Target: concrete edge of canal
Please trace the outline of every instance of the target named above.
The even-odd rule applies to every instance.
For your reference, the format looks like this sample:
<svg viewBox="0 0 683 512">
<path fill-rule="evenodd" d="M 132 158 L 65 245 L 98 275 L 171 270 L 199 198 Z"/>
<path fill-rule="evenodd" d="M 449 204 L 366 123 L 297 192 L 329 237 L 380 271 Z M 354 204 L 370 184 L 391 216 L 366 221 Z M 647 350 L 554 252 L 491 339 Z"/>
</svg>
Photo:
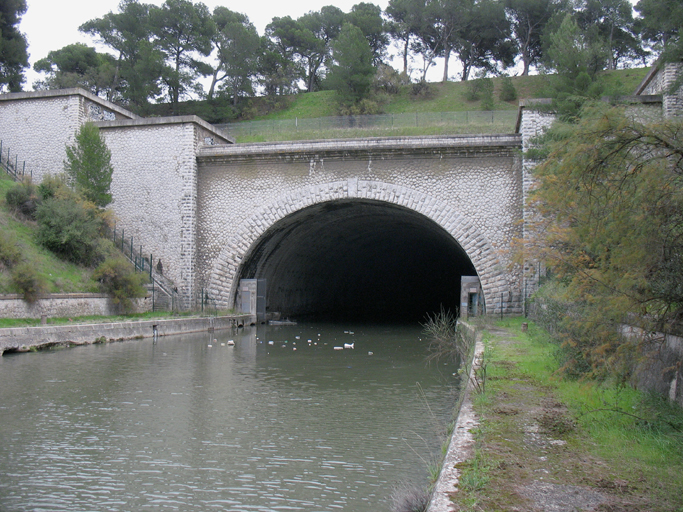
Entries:
<svg viewBox="0 0 683 512">
<path fill-rule="evenodd" d="M 101 342 L 103 337 L 106 341 L 119 341 L 154 337 L 155 333 L 160 336 L 197 332 L 208 332 L 257 323 L 254 315 L 225 315 L 227 316 L 207 317 L 173 318 L 138 321 L 105 323 L 6 328 L 0 329 L 0 356 L 5 352 L 21 352 L 61 345 L 81 345 Z"/>
<path fill-rule="evenodd" d="M 475 328 L 468 324 L 460 322 L 466 329 L 475 331 L 476 339 L 473 361 L 467 381 L 467 385 L 460 401 L 460 405 L 455 426 L 452 433 L 447 452 L 444 458 L 441 471 L 433 491 L 427 512 L 450 512 L 455 510 L 450 499 L 450 495 L 455 492 L 461 472 L 457 465 L 472 458 L 474 451 L 474 437 L 472 430 L 480 424 L 473 408 L 472 401 L 476 379 L 476 373 L 482 362 L 484 347 L 480 333 L 476 332 Z"/>
</svg>

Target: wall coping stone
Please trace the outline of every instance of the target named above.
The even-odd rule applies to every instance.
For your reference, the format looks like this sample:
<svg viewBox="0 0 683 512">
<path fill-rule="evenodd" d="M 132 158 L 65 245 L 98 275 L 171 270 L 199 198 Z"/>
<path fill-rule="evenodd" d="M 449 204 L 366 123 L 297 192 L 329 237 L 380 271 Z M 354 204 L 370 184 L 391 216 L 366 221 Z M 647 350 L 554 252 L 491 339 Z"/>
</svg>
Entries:
<svg viewBox="0 0 683 512">
<path fill-rule="evenodd" d="M 140 118 L 123 120 L 107 121 L 99 121 L 94 124 L 101 130 L 123 128 L 130 128 L 154 126 L 156 127 L 165 125 L 190 124 L 194 124 L 209 132 L 221 141 L 219 144 L 223 147 L 234 144 L 234 139 L 226 136 L 214 126 L 195 115 L 187 115 L 185 116 L 172 116 L 149 118 Z"/>
<path fill-rule="evenodd" d="M 40 294 L 37 296 L 38 300 L 43 299 L 69 299 L 92 298 L 111 298 L 110 295 L 102 293 L 95 293 L 80 292 L 76 293 L 62 293 Z M 0 294 L 0 300 L 12 300 L 23 299 L 23 294 Z"/>
<path fill-rule="evenodd" d="M 236 157 L 292 157 L 326 153 L 331 154 L 336 153 L 346 155 L 351 153 L 386 152 L 399 152 L 408 151 L 413 153 L 417 150 L 431 151 L 440 150 L 463 150 L 472 149 L 480 151 L 495 148 L 515 149 L 521 147 L 521 138 L 516 134 L 503 134 L 499 135 L 468 135 L 405 137 L 382 137 L 351 139 L 312 140 L 302 141 L 253 143 L 236 144 L 229 146 L 221 145 L 201 147 L 198 152 L 198 158 L 207 161 L 232 161 Z"/>
<path fill-rule="evenodd" d="M 0 101 L 10 101 L 30 99 L 46 99 L 60 97 L 77 96 L 81 96 L 110 110 L 116 111 L 120 115 L 133 119 L 141 119 L 139 116 L 121 107 L 90 92 L 80 88 L 68 88 L 63 89 L 40 91 L 31 91 L 11 93 L 0 94 Z"/>
</svg>

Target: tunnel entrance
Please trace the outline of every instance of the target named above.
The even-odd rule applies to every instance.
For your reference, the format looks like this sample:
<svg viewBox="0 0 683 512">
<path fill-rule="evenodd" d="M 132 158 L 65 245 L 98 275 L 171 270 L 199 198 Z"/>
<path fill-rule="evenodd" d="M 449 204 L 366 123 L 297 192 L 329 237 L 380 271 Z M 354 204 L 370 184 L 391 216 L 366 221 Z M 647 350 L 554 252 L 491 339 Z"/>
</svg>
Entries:
<svg viewBox="0 0 683 512">
<path fill-rule="evenodd" d="M 345 199 L 317 204 L 291 214 L 271 227 L 250 250 L 241 269 L 240 279 L 267 279 L 267 311 L 302 320 L 397 322 L 424 321 L 426 314 L 438 311 L 441 306 L 455 313 L 459 304 L 461 275 L 477 275 L 470 259 L 452 236 L 432 220 L 409 209 L 380 201 Z"/>
</svg>

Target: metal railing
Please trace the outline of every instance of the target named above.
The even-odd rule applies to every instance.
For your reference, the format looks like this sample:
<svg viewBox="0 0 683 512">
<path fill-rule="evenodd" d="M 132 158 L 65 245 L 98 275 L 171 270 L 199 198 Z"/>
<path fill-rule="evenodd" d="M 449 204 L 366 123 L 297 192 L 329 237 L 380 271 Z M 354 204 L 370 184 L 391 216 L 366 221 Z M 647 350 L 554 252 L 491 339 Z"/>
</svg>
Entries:
<svg viewBox="0 0 683 512">
<path fill-rule="evenodd" d="M 498 111 L 425 112 L 395 114 L 344 116 L 313 118 L 299 118 L 280 120 L 249 121 L 215 125 L 229 136 L 238 139 L 253 137 L 263 137 L 269 140 L 295 140 L 304 136 L 312 135 L 316 138 L 334 138 L 399 135 L 424 130 L 428 135 L 431 131 L 435 134 L 501 133 L 514 132 L 517 117 L 517 110 Z"/>
<path fill-rule="evenodd" d="M 172 280 L 163 275 L 163 269 L 160 259 L 155 268 L 153 255 L 151 252 L 148 256 L 143 253 L 143 246 L 139 245 L 139 251 L 134 244 L 134 237 L 126 238 L 124 229 L 120 229 L 120 237 L 115 226 L 111 232 L 111 237 L 115 245 L 133 264 L 136 271 L 148 273 L 152 289 L 152 311 L 158 310 L 162 309 L 160 302 L 169 302 L 168 305 L 171 311 L 177 310 L 179 305 L 177 288 Z M 159 295 L 164 295 L 167 301 L 159 301 Z"/>
<path fill-rule="evenodd" d="M 16 181 L 23 179 L 26 174 L 26 163 L 24 159 L 19 163 L 17 154 L 11 155 L 11 148 L 6 145 L 2 146 L 4 141 L 0 140 L 0 165 L 7 173 L 10 176 Z M 30 175 L 32 178 L 32 170 L 30 170 Z"/>
<path fill-rule="evenodd" d="M 215 316 L 219 315 L 218 314 L 218 307 L 217 303 L 215 299 L 209 296 L 207 288 L 202 287 L 199 292 L 199 296 L 195 298 L 195 303 L 200 309 L 201 314 L 207 314 Z"/>
</svg>

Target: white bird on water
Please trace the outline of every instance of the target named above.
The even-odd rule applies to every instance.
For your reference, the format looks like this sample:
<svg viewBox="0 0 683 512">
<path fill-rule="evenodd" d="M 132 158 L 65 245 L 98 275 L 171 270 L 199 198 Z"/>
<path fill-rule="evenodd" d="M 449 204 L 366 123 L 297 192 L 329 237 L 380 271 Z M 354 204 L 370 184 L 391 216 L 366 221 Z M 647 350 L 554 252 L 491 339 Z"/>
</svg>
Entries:
<svg viewBox="0 0 683 512">
<path fill-rule="evenodd" d="M 353 343 L 344 343 L 344 349 L 354 349 L 355 347 L 355 342 Z"/>
</svg>

